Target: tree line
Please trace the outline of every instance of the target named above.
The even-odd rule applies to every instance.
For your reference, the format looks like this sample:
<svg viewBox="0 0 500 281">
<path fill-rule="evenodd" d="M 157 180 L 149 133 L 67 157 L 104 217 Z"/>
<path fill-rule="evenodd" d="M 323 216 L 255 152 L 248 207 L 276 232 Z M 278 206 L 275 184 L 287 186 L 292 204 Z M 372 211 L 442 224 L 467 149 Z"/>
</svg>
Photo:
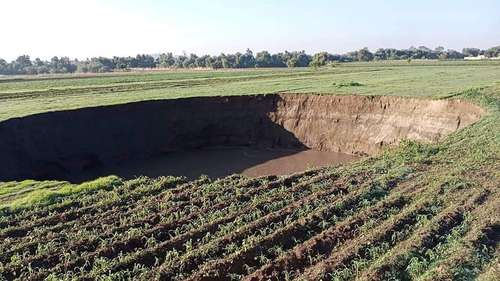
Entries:
<svg viewBox="0 0 500 281">
<path fill-rule="evenodd" d="M 134 57 L 116 57 L 111 58 L 101 57 L 95 57 L 84 60 L 72 60 L 67 57 L 54 57 L 49 61 L 44 61 L 37 58 L 32 61 L 28 55 L 20 56 L 10 63 L 0 58 L 0 74 L 6 75 L 25 74 L 72 73 L 76 72 L 85 73 L 96 73 L 139 68 L 209 68 L 213 69 L 232 68 L 277 67 L 319 67 L 340 62 L 370 61 L 377 60 L 398 60 L 429 59 L 452 60 L 471 56 L 500 57 L 500 46 L 493 47 L 486 50 L 475 48 L 464 48 L 461 52 L 449 49 L 445 50 L 442 46 L 432 49 L 422 46 L 417 48 L 413 47 L 406 49 L 381 48 L 373 52 L 366 48 L 343 54 L 331 54 L 327 52 L 320 52 L 313 55 L 306 54 L 305 51 L 283 52 L 272 54 L 267 51 L 262 51 L 255 54 L 249 49 L 243 53 L 227 54 L 223 53 L 217 56 L 206 55 L 200 56 L 193 54 L 174 55 L 170 53 L 164 53 L 157 56 L 140 54 Z"/>
</svg>

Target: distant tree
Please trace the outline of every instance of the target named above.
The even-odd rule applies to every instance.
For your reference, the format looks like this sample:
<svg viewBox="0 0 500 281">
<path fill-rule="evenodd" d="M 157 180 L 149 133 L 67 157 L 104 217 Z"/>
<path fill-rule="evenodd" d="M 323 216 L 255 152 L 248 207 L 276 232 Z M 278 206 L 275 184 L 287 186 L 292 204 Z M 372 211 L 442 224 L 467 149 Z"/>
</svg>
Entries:
<svg viewBox="0 0 500 281">
<path fill-rule="evenodd" d="M 358 58 L 358 51 L 352 51 L 350 52 L 349 52 L 345 54 L 346 58 L 350 61 L 356 61 L 360 60 Z"/>
<path fill-rule="evenodd" d="M 221 56 L 214 56 L 216 57 L 212 57 L 211 66 L 214 69 L 219 69 L 223 68 L 223 62 Z"/>
<path fill-rule="evenodd" d="M 481 50 L 477 48 L 465 48 L 460 52 L 450 49 L 446 50 L 442 47 L 438 47 L 433 50 L 425 46 L 419 46 L 406 49 L 382 48 L 377 49 L 375 53 L 371 53 L 368 48 L 342 54 L 332 54 L 325 52 L 320 52 L 311 57 L 304 51 L 288 51 L 272 54 L 265 50 L 258 53 L 254 56 L 251 50 L 247 49 L 245 53 L 223 54 L 216 56 L 206 55 L 199 57 L 195 54 L 185 54 L 176 56 L 171 53 L 164 53 L 156 57 L 150 55 L 140 54 L 135 56 L 106 58 L 107 57 L 95 57 L 81 61 L 71 60 L 67 57 L 53 57 L 48 62 L 37 58 L 31 62 L 29 55 L 20 56 L 10 63 L 0 58 L 0 75 L 19 74 L 62 73 L 83 72 L 106 72 L 119 69 L 167 67 L 185 68 L 206 67 L 215 69 L 224 68 L 280 67 L 305 67 L 310 66 L 317 67 L 334 64 L 334 62 L 368 61 L 375 60 L 405 60 L 409 62 L 414 59 L 440 59 L 444 60 L 455 59 L 462 59 L 466 56 L 484 55 L 488 57 L 500 57 L 500 46 L 493 47 L 486 50 Z"/>
<path fill-rule="evenodd" d="M 17 64 L 22 68 L 30 66 L 32 66 L 32 63 L 30 59 L 30 56 L 26 55 L 21 55 L 23 56 L 19 56 L 15 61 L 16 65 Z"/>
<path fill-rule="evenodd" d="M 274 67 L 286 67 L 286 60 L 283 53 L 277 53 L 279 54 L 275 54 L 271 55 L 271 66 Z"/>
<path fill-rule="evenodd" d="M 40 58 L 36 58 L 33 63 L 34 66 L 39 67 L 43 66 L 44 64 L 44 63 Z"/>
<path fill-rule="evenodd" d="M 273 65 L 273 59 L 271 55 L 268 51 L 262 51 L 258 53 L 257 52 L 255 59 L 255 66 L 258 67 L 272 67 Z"/>
<path fill-rule="evenodd" d="M 312 59 L 312 57 L 311 56 L 306 54 L 304 50 L 294 54 L 296 56 L 297 60 L 297 66 L 300 67 L 308 67 Z"/>
<path fill-rule="evenodd" d="M 349 62 L 353 61 L 352 58 L 351 58 L 346 55 L 333 54 L 332 56 L 331 54 L 331 58 L 333 62 Z"/>
<path fill-rule="evenodd" d="M 238 62 L 237 67 L 242 68 L 248 68 L 255 67 L 255 59 L 253 55 L 253 53 L 250 49 L 246 49 L 248 50 L 243 54 L 238 57 Z"/>
<path fill-rule="evenodd" d="M 195 62 L 196 66 L 199 67 L 205 68 L 206 67 L 210 67 L 205 63 L 207 63 L 207 59 L 211 58 L 210 57 L 209 55 L 203 55 L 205 56 L 198 57 Z"/>
<path fill-rule="evenodd" d="M 27 68 L 32 66 L 32 64 L 28 55 L 24 55 L 20 56 L 8 66 L 8 68 L 7 72 L 10 74 L 26 74 L 27 72 Z"/>
<path fill-rule="evenodd" d="M 435 48 L 435 52 L 440 53 L 445 51 L 445 48 L 441 46 L 439 46 Z"/>
<path fill-rule="evenodd" d="M 477 48 L 463 48 L 462 52 L 465 57 L 476 57 L 480 54 L 481 50 Z"/>
<path fill-rule="evenodd" d="M 105 65 L 103 63 L 101 59 L 102 58 L 91 58 L 91 59 L 88 66 L 89 68 L 89 72 L 99 73 L 112 71 L 111 70 L 111 69 Z"/>
<path fill-rule="evenodd" d="M 420 46 L 416 49 L 423 52 L 426 53 L 433 51 L 431 49 L 425 46 Z"/>
<path fill-rule="evenodd" d="M 136 67 L 135 59 L 131 57 L 118 57 L 114 56 L 112 60 L 114 65 L 116 69 L 126 69 Z"/>
<path fill-rule="evenodd" d="M 491 58 L 494 57 L 500 57 L 500 46 L 496 46 L 488 49 L 484 52 L 484 55 Z"/>
<path fill-rule="evenodd" d="M 149 55 L 141 54 L 143 55 L 137 55 L 136 57 L 137 63 L 137 67 L 144 68 L 151 68 L 155 67 L 155 60 L 153 56 Z"/>
<path fill-rule="evenodd" d="M 291 68 L 299 66 L 298 65 L 298 59 L 296 57 L 292 57 L 288 59 L 286 63 L 287 67 Z"/>
<path fill-rule="evenodd" d="M 310 61 L 310 66 L 314 67 L 318 67 L 325 66 L 330 60 L 331 62 L 331 55 L 326 52 L 319 52 L 321 53 L 316 53 L 312 58 L 311 63 Z"/>
<path fill-rule="evenodd" d="M 175 62 L 175 59 L 172 53 L 161 53 L 158 59 L 158 63 L 160 67 L 166 68 L 174 66 Z"/>
<path fill-rule="evenodd" d="M 111 59 L 104 57 L 99 57 L 94 59 L 98 62 L 99 62 L 100 66 L 101 64 L 102 66 L 101 72 L 108 72 L 115 68 L 115 66 L 112 59 Z M 144 67 L 148 67 L 146 66 L 141 66 Z"/>
<path fill-rule="evenodd" d="M 206 57 L 205 55 L 205 63 L 204 61 L 205 67 L 211 68 L 215 68 L 213 66 L 214 59 L 211 56 L 207 55 Z"/>
<path fill-rule="evenodd" d="M 437 58 L 437 55 L 429 48 L 425 46 L 419 46 L 419 47 L 413 50 L 410 54 L 410 58 L 415 59 L 432 59 Z"/>
<path fill-rule="evenodd" d="M 465 56 L 461 53 L 455 50 L 450 49 L 446 51 L 446 58 L 449 59 L 463 59 L 464 57 Z"/>
<path fill-rule="evenodd" d="M 409 49 L 402 49 L 400 50 L 396 49 L 395 51 L 394 49 L 394 57 L 399 60 L 408 60 L 406 59 L 411 58 L 411 53 Z"/>
<path fill-rule="evenodd" d="M 73 72 L 77 70 L 77 66 L 72 63 L 68 57 L 63 57 L 59 58 L 56 56 L 51 58 L 51 60 L 49 64 L 49 68 L 51 73 L 69 73 Z"/>
<path fill-rule="evenodd" d="M 56 56 L 55 56 L 51 58 L 50 62 L 49 66 L 50 64 L 51 73 L 58 73 L 57 68 L 58 70 L 59 64 L 59 58 Z"/>
<path fill-rule="evenodd" d="M 184 65 L 184 61 L 188 59 L 187 56 L 183 55 L 181 55 L 176 57 L 175 58 L 175 59 L 173 67 L 178 68 L 182 68 Z"/>
<path fill-rule="evenodd" d="M 196 67 L 196 59 L 199 57 L 195 54 L 190 54 L 189 57 L 186 57 L 182 64 L 182 67 L 187 68 L 191 68 Z"/>
<path fill-rule="evenodd" d="M 77 66 L 70 61 L 69 57 L 60 57 L 58 67 L 59 73 L 72 73 L 76 71 L 77 67 Z M 111 68 L 114 68 L 114 65 L 111 59 L 105 59 L 111 62 L 110 65 Z"/>
<path fill-rule="evenodd" d="M 7 72 L 8 64 L 5 60 L 0 58 L 0 74 L 7 75 L 5 74 L 10 74 Z"/>
<path fill-rule="evenodd" d="M 377 60 L 387 60 L 388 58 L 388 52 L 387 54 L 386 49 L 380 48 L 374 53 L 374 59 Z"/>
<path fill-rule="evenodd" d="M 225 54 L 223 52 L 219 57 L 219 59 L 222 65 L 222 68 L 230 68 L 230 63 L 227 58 Z"/>
<path fill-rule="evenodd" d="M 86 61 L 82 61 L 84 62 L 79 62 L 77 65 L 77 72 L 81 73 L 85 73 L 89 72 L 88 62 Z"/>
<path fill-rule="evenodd" d="M 239 61 L 239 56 L 235 54 L 228 54 L 225 56 L 226 64 L 227 68 L 236 68 L 237 65 Z"/>
<path fill-rule="evenodd" d="M 438 59 L 441 60 L 447 60 L 448 58 L 448 53 L 446 52 L 440 52 L 438 56 Z"/>
<path fill-rule="evenodd" d="M 357 52 L 357 57 L 358 61 L 370 61 L 374 59 L 374 55 L 370 52 L 368 48 L 365 47 Z"/>
</svg>

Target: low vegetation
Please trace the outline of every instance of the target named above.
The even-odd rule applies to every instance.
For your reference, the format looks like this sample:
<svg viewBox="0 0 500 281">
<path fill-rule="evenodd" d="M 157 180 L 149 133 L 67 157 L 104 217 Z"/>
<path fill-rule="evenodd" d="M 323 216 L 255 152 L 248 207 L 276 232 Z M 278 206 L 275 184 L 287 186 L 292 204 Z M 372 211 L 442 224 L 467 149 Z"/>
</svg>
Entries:
<svg viewBox="0 0 500 281">
<path fill-rule="evenodd" d="M 500 61 L 413 61 L 410 65 L 405 61 L 382 61 L 380 62 L 362 62 L 342 64 L 334 68 L 320 68 L 316 70 L 309 68 L 288 69 L 284 68 L 223 71 L 186 71 L 142 72 L 105 74 L 38 76 L 6 77 L 0 79 L 0 120 L 29 115 L 42 112 L 152 100 L 200 96 L 262 94 L 282 92 L 372 95 L 392 95 L 412 97 L 425 97 L 440 98 L 457 94 L 468 88 L 481 88 L 499 82 L 500 72 Z M 362 84 L 364 86 L 351 86 L 350 82 Z"/>
<path fill-rule="evenodd" d="M 337 83 L 335 82 L 332 84 L 338 88 L 349 87 L 355 87 L 364 86 L 364 85 L 358 82 L 352 81 L 348 82 L 341 82 Z"/>
<path fill-rule="evenodd" d="M 0 182 L 0 214 L 7 211 L 13 211 L 28 208 L 39 207 L 52 204 L 66 197 L 82 193 L 86 193 L 100 189 L 111 189 L 122 182 L 117 176 L 108 176 L 110 177 L 101 178 L 78 185 L 71 184 L 67 182 L 49 181 L 45 181 L 39 182 L 31 180 L 27 180 L 20 182 Z"/>
<path fill-rule="evenodd" d="M 202 177 L 194 181 L 170 177 L 152 179 L 143 177 L 126 181 L 111 177 L 76 186 L 65 183 L 28 181 L 2 184 L 0 194 L 22 204 L 6 204 L 0 217 L 0 277 L 7 280 L 93 280 L 97 279 L 206 280 L 467 280 L 477 279 L 497 280 L 500 220 L 499 168 L 500 150 L 500 89 L 497 85 L 455 93 L 452 98 L 466 99 L 479 104 L 488 110 L 488 114 L 477 123 L 455 133 L 437 144 L 421 144 L 407 141 L 397 148 L 350 165 L 312 170 L 284 177 L 273 176 L 251 179 L 236 175 L 216 180 Z M 32 200 L 37 191 L 56 195 Z"/>
<path fill-rule="evenodd" d="M 288 176 L 252 178 L 235 175 L 220 179 L 200 178 L 194 181 L 168 176 L 156 178 L 139 177 L 130 181 L 112 176 L 77 185 L 66 182 L 30 180 L 0 183 L 0 280 L 341 280 L 499 280 L 500 236 L 500 64 L 493 62 L 405 62 L 353 63 L 326 69 L 290 69 L 202 72 L 195 71 L 77 76 L 0 78 L 0 120 L 42 112 L 153 99 L 175 98 L 188 96 L 248 94 L 280 92 L 311 92 L 343 94 L 388 95 L 468 100 L 488 110 L 480 121 L 450 135 L 438 143 L 428 144 L 406 141 L 396 148 L 348 165 L 310 170 Z"/>
</svg>

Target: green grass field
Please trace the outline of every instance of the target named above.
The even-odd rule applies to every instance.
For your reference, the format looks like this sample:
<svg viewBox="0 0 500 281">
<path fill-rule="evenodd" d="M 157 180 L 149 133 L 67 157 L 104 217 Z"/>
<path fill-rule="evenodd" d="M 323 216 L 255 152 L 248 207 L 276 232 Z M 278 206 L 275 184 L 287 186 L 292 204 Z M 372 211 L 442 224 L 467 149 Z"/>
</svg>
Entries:
<svg viewBox="0 0 500 281">
<path fill-rule="evenodd" d="M 416 97 L 446 97 L 457 93 L 465 89 L 489 86 L 500 83 L 500 62 L 421 62 L 415 61 L 409 64 L 405 62 L 394 62 L 341 64 L 334 68 L 316 70 L 312 69 L 264 69 L 221 71 L 187 71 L 143 73 L 125 73 L 79 76 L 61 75 L 63 76 L 0 78 L 0 120 L 43 112 L 84 107 L 123 103 L 146 100 L 199 96 L 256 94 L 283 92 L 378 95 L 394 95 Z M 347 86 L 352 82 L 357 82 L 361 86 Z"/>
<path fill-rule="evenodd" d="M 62 182 L 41 182 L 31 181 L 0 183 L 0 280 L 348 280 L 500 280 L 500 64 L 493 62 L 401 62 L 397 63 L 364 63 L 340 65 L 333 69 L 293 69 L 237 71 L 109 74 L 89 77 L 58 76 L 45 78 L 21 77 L 0 82 L 0 120 L 47 111 L 145 100 L 210 95 L 231 95 L 282 92 L 312 92 L 343 94 L 387 95 L 468 100 L 485 108 L 488 112 L 480 121 L 450 135 L 439 143 L 427 144 L 406 141 L 398 147 L 348 165 L 314 170 L 288 176 L 251 179 L 236 175 L 221 179 L 202 178 L 189 182 L 182 178 L 164 177 L 155 179 L 141 178 L 125 181 L 112 176 L 79 185 Z"/>
</svg>

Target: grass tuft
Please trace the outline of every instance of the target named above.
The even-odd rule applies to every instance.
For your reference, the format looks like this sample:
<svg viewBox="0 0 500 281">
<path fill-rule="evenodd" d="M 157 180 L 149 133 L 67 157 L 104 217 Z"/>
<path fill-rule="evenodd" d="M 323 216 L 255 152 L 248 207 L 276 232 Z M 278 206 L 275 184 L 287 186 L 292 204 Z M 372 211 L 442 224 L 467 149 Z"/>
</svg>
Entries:
<svg viewBox="0 0 500 281">
<path fill-rule="evenodd" d="M 116 176 L 107 176 L 109 177 L 104 177 L 77 185 L 72 184 L 65 182 L 60 182 L 57 187 L 46 188 L 46 182 L 42 182 L 37 186 L 33 181 L 23 181 L 23 183 L 30 183 L 34 184 L 36 189 L 32 191 L 23 194 L 6 204 L 0 206 L 0 212 L 13 211 L 17 211 L 28 208 L 46 206 L 62 201 L 66 197 L 73 195 L 92 192 L 99 190 L 109 190 L 121 184 L 122 180 Z"/>
</svg>

